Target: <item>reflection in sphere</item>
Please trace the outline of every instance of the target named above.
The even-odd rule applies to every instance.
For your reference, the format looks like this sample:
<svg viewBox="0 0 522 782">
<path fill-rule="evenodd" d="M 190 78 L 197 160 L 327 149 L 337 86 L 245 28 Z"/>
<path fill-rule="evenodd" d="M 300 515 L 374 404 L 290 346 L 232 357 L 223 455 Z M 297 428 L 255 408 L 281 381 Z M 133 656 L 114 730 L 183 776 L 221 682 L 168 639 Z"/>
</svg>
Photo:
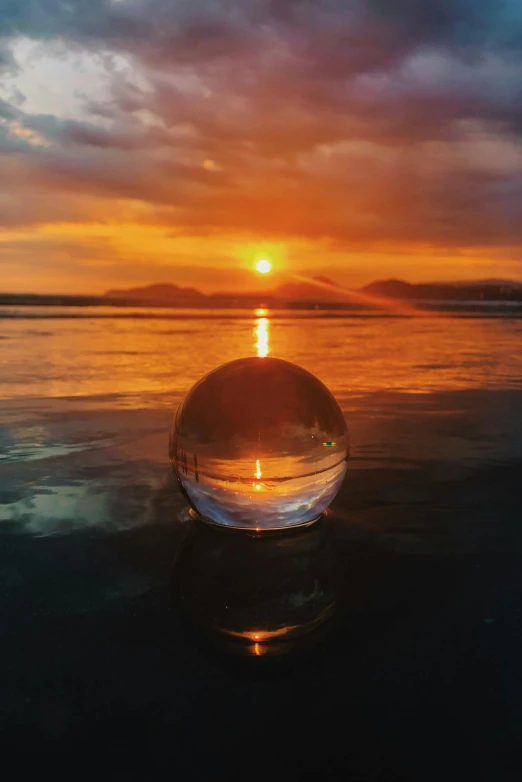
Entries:
<svg viewBox="0 0 522 782">
<path fill-rule="evenodd" d="M 228 654 L 257 657 L 286 655 L 316 645 L 333 629 L 337 595 L 334 573 L 334 555 L 324 522 L 297 531 L 292 535 L 274 535 L 257 537 L 233 534 L 225 535 L 218 529 L 194 520 L 193 525 L 178 554 L 174 573 L 175 599 L 180 610 L 214 647 Z"/>
<path fill-rule="evenodd" d="M 318 518 L 329 505 L 342 483 L 346 470 L 348 439 L 344 417 L 333 395 L 316 377 L 292 363 L 273 358 L 241 358 L 217 368 L 193 386 L 178 409 L 171 431 L 169 453 L 172 467 L 190 504 L 205 520 L 231 527 L 253 529 L 274 529 L 306 524 Z"/>
</svg>

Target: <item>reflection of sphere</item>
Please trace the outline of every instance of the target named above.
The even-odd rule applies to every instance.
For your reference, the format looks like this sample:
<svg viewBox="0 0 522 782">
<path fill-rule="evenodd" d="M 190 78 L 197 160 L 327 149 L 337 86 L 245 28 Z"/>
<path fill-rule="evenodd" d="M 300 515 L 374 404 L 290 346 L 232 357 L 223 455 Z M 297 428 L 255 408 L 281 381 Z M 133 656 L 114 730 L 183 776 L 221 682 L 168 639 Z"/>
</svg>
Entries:
<svg viewBox="0 0 522 782">
<path fill-rule="evenodd" d="M 172 426 L 169 451 L 172 467 L 193 508 L 206 520 L 231 527 L 255 529 L 273 529 L 310 523 L 324 511 L 337 493 L 345 474 L 348 443 L 346 426 L 342 412 L 329 390 L 312 374 L 289 362 L 269 357 L 240 359 L 226 364 L 208 374 L 191 389 L 180 406 Z"/>
<path fill-rule="evenodd" d="M 334 575 L 334 557 L 327 531 L 322 523 L 297 531 L 292 536 L 265 536 L 256 539 L 245 535 L 225 535 L 209 526 L 196 521 L 181 548 L 175 566 L 176 602 L 183 613 L 218 649 L 233 654 L 252 656 L 283 655 L 314 645 L 325 637 L 332 628 L 336 602 L 336 587 Z"/>
</svg>

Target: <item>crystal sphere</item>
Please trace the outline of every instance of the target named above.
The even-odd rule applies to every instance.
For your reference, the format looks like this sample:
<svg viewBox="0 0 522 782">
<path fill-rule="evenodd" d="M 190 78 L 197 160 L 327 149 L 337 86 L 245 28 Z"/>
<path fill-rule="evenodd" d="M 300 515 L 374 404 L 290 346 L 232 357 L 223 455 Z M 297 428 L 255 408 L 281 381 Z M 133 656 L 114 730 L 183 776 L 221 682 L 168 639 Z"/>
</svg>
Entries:
<svg viewBox="0 0 522 782">
<path fill-rule="evenodd" d="M 259 358 L 252 357 L 232 361 L 210 372 L 192 387 L 181 404 L 172 424 L 169 446 L 170 461 L 181 488 L 193 509 L 205 520 L 221 525 L 254 530 L 287 528 L 308 523 L 319 517 L 332 501 L 345 477 L 348 449 L 348 437 L 344 417 L 334 397 L 324 384 L 309 372 L 289 362 L 269 357 Z"/>
</svg>

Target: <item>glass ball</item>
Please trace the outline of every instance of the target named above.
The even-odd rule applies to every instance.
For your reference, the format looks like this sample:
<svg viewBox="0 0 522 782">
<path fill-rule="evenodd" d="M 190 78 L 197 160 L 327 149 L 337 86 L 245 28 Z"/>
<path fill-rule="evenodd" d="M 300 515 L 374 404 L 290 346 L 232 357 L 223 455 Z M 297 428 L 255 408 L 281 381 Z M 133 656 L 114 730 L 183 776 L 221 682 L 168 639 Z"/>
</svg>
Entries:
<svg viewBox="0 0 522 782">
<path fill-rule="evenodd" d="M 170 462 L 181 488 L 193 509 L 205 520 L 221 525 L 252 530 L 277 529 L 307 524 L 318 518 L 330 504 L 340 487 L 347 468 L 348 438 L 344 417 L 334 397 L 324 384 L 309 372 L 289 362 L 270 357 L 258 358 L 253 357 L 236 360 L 221 366 L 208 374 L 193 386 L 181 404 L 173 421 L 169 445 Z"/>
</svg>

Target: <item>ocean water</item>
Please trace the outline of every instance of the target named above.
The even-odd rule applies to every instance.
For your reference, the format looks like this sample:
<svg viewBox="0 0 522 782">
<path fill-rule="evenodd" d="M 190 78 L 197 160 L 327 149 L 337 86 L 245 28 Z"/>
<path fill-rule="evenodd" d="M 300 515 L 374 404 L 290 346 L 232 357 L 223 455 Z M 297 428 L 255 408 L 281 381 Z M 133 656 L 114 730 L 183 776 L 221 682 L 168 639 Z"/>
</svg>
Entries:
<svg viewBox="0 0 522 782">
<path fill-rule="evenodd" d="M 350 443 L 348 479 L 336 505 L 338 512 L 349 512 L 366 481 L 371 496 L 353 524 L 367 524 L 390 495 L 408 502 L 400 525 L 392 515 L 374 522 L 380 534 L 391 527 L 399 539 L 414 510 L 431 518 L 437 505 L 432 498 L 443 480 L 447 489 L 477 480 L 477 492 L 484 492 L 481 470 L 512 470 L 522 455 L 522 319 L 502 315 L 502 309 L 491 319 L 487 306 L 481 316 L 379 317 L 335 311 L 322 312 L 214 310 L 129 310 L 118 308 L 4 307 L 0 313 L 0 397 L 2 404 L 0 440 L 0 519 L 13 530 L 46 535 L 84 527 L 120 528 L 147 523 L 156 493 L 176 494 L 168 482 L 167 440 L 171 419 L 183 395 L 197 379 L 220 364 L 244 356 L 276 356 L 296 363 L 317 375 L 335 395 L 347 420 Z M 454 510 L 448 496 L 446 512 L 437 512 L 447 545 L 474 546 L 490 523 L 477 523 L 472 533 L 456 534 L 465 526 L 459 510 L 455 521 L 445 525 Z M 422 523 L 406 537 L 409 544 L 434 546 L 434 536 L 422 535 Z M 411 489 L 397 481 L 397 473 L 411 475 Z M 477 518 L 491 515 L 492 506 L 482 502 Z"/>
<path fill-rule="evenodd" d="M 456 317 L 442 313 L 420 318 L 383 317 L 334 311 L 314 312 L 279 311 L 126 309 L 105 307 L 4 307 L 0 309 L 0 395 L 1 399 L 80 397 L 107 397 L 109 405 L 156 405 L 160 397 L 177 400 L 199 377 L 222 363 L 245 356 L 270 355 L 292 361 L 315 373 L 345 403 L 362 394 L 391 391 L 407 394 L 422 394 L 482 389 L 520 389 L 522 385 L 522 355 L 520 348 L 522 320 L 511 315 L 488 317 L 490 307 L 484 306 L 481 314 Z"/>
</svg>

